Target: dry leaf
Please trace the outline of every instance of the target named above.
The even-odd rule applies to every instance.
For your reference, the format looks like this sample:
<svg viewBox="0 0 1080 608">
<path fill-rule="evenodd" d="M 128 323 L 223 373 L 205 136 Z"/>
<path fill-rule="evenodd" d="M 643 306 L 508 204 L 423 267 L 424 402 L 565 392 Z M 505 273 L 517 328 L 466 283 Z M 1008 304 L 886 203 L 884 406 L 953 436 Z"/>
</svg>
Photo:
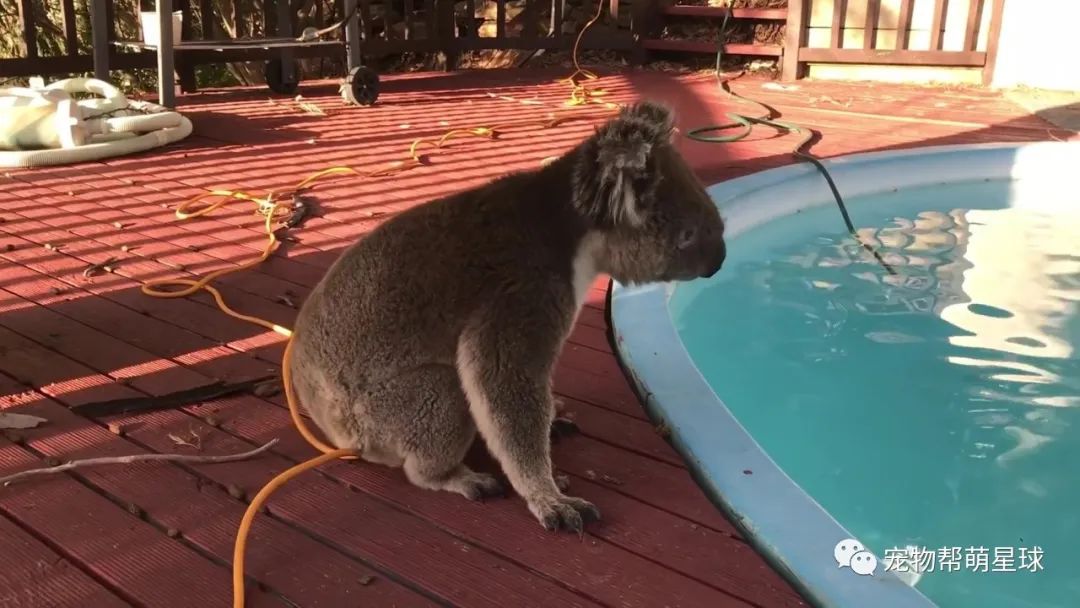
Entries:
<svg viewBox="0 0 1080 608">
<path fill-rule="evenodd" d="M 106 261 L 94 264 L 90 264 L 82 273 L 84 278 L 91 278 L 102 272 L 113 272 L 113 266 L 118 259 L 114 257 L 109 257 Z"/>
<path fill-rule="evenodd" d="M 168 434 L 168 438 L 176 444 L 180 446 L 188 446 L 198 451 L 201 450 L 201 437 L 191 429 L 189 432 L 189 440 L 173 434 Z"/>
<path fill-rule="evenodd" d="M 826 95 L 824 95 L 819 98 L 814 98 L 813 102 L 820 101 L 825 102 L 844 107 L 850 107 L 851 103 L 852 103 L 850 99 L 845 103 L 842 103 Z"/>
<path fill-rule="evenodd" d="M 601 474 L 601 479 L 605 482 L 614 485 L 619 486 L 624 485 L 622 481 L 616 478 L 606 474 Z"/>
<path fill-rule="evenodd" d="M 35 428 L 41 424 L 47 422 L 47 419 L 41 418 L 36 416 L 21 414 L 0 412 L 0 429 L 26 429 Z"/>
<path fill-rule="evenodd" d="M 789 91 L 794 91 L 800 89 L 800 85 L 785 85 L 773 82 L 769 82 L 762 85 L 761 88 L 770 90 Z"/>
<path fill-rule="evenodd" d="M 325 116 L 326 114 L 318 105 L 313 103 L 309 102 L 298 101 L 298 104 L 302 110 L 309 114 Z"/>
</svg>

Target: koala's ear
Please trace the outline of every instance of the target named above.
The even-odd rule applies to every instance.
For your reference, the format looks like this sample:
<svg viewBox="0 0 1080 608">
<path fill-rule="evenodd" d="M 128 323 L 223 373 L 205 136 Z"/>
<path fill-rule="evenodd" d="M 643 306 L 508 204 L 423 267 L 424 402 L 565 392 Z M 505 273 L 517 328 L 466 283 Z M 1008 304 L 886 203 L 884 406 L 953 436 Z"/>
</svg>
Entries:
<svg viewBox="0 0 1080 608">
<path fill-rule="evenodd" d="M 599 128 L 594 136 L 583 145 L 575 171 L 575 203 L 580 211 L 598 226 L 610 226 L 618 224 L 640 225 L 643 221 L 641 204 L 656 186 L 658 179 L 655 158 L 658 148 L 668 144 L 674 127 L 674 117 L 667 107 L 651 102 L 642 102 L 623 109 L 618 116 Z"/>
</svg>

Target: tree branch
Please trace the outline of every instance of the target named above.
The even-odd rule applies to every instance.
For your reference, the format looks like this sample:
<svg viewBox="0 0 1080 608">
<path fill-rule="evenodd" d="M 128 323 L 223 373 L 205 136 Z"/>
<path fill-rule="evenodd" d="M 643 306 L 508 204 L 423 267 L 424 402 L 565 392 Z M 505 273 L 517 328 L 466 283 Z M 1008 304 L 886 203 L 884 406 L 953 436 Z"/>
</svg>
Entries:
<svg viewBox="0 0 1080 608">
<path fill-rule="evenodd" d="M 215 456 L 200 456 L 177 454 L 143 454 L 113 457 L 92 458 L 72 461 L 58 466 L 33 469 L 0 478 L 0 487 L 5 487 L 16 481 L 30 477 L 60 473 L 74 469 L 107 464 L 129 464 L 137 462 L 154 461 L 165 461 L 169 462 L 214 464 L 238 461 L 254 457 L 268 450 L 280 441 L 275 438 L 264 445 L 248 452 Z"/>
</svg>

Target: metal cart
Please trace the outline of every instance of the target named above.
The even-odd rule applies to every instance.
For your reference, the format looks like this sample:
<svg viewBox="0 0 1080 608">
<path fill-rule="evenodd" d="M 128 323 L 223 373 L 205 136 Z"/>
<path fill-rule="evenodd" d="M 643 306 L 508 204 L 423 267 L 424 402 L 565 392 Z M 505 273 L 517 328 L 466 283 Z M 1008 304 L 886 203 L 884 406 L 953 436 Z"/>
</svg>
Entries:
<svg viewBox="0 0 1080 608">
<path fill-rule="evenodd" d="M 157 50 L 158 104 L 170 108 L 175 108 L 174 53 L 191 50 L 208 51 L 222 51 L 230 49 L 280 49 L 280 56 L 269 60 L 266 65 L 266 76 L 268 87 L 276 93 L 291 94 L 297 90 L 299 82 L 292 48 L 318 46 L 345 46 L 347 61 L 347 75 L 341 89 L 342 95 L 347 103 L 359 105 L 373 105 L 378 97 L 379 78 L 376 72 L 362 65 L 357 0 L 344 0 L 344 10 L 346 17 L 342 26 L 346 41 L 310 39 L 293 35 L 288 0 L 276 0 L 279 38 L 208 41 L 182 41 L 178 44 L 173 44 L 172 0 L 154 0 L 159 32 L 159 44 L 153 45 L 138 41 L 109 41 L 105 0 L 91 0 L 91 26 L 95 77 L 108 81 L 109 44 L 144 50 Z"/>
</svg>

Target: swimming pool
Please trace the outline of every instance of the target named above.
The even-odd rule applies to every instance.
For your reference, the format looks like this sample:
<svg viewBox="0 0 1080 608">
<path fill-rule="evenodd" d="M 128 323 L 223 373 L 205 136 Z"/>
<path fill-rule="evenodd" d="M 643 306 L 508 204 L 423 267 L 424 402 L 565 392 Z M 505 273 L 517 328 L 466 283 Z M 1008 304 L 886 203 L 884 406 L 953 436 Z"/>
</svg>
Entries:
<svg viewBox="0 0 1080 608">
<path fill-rule="evenodd" d="M 809 164 L 776 169 L 716 185 L 709 190 L 727 221 L 729 260 L 714 278 L 678 284 L 613 287 L 610 307 L 618 354 L 652 416 L 663 421 L 700 484 L 773 564 L 817 606 L 882 608 L 937 605 L 943 608 L 1075 606 L 1080 586 L 1080 405 L 1080 144 L 1044 143 L 938 147 L 848 156 L 826 162 L 862 238 L 878 249 L 896 273 L 890 274 L 849 236 L 822 176 Z"/>
</svg>

